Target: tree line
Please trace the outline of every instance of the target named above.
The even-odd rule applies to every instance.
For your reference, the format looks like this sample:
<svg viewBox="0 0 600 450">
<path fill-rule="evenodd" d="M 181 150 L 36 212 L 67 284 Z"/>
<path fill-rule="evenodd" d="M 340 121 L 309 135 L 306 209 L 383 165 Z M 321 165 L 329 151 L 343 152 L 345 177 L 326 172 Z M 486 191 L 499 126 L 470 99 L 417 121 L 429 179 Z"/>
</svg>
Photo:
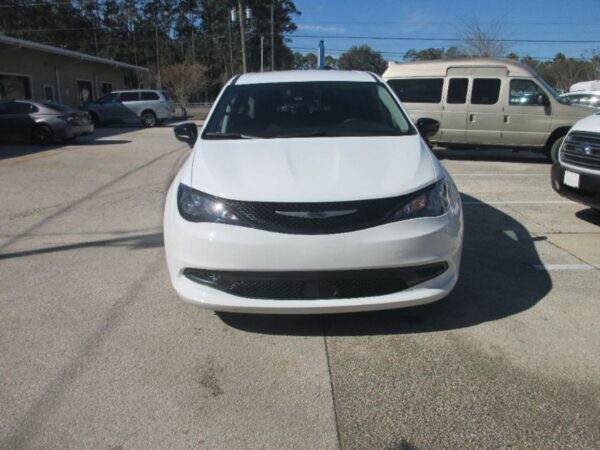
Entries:
<svg viewBox="0 0 600 450">
<path fill-rule="evenodd" d="M 313 53 L 304 54 L 290 51 L 288 35 L 297 29 L 293 18 L 301 14 L 292 0 L 33 0 L 5 0 L 0 7 L 0 33 L 151 68 L 152 84 L 161 84 L 197 101 L 214 99 L 224 82 L 234 74 L 243 72 L 241 41 L 243 24 L 247 71 L 267 70 L 302 69 L 317 68 L 317 56 Z M 526 55 L 519 57 L 499 37 L 502 28 L 496 23 L 485 29 L 475 21 L 464 24 L 461 47 L 411 49 L 405 53 L 403 59 L 409 61 L 444 59 L 466 56 L 504 56 L 518 60 L 532 67 L 559 90 L 567 90 L 574 82 L 600 78 L 600 55 L 596 54 L 589 59 L 569 58 L 558 52 L 554 59 L 542 61 Z M 341 54 L 338 59 L 328 54 L 324 61 L 326 68 L 367 70 L 382 74 L 388 65 L 382 54 L 365 45 L 358 45 Z M 273 48 L 271 48 L 271 26 L 273 26 Z M 237 11 L 232 19 L 231 9 Z M 246 8 L 252 13 L 246 16 Z"/>
<path fill-rule="evenodd" d="M 162 69 L 172 65 L 197 65 L 203 72 L 202 83 L 203 97 L 209 99 L 214 97 L 226 79 L 242 70 L 241 33 L 239 22 L 243 20 L 248 71 L 259 71 L 261 63 L 261 36 L 263 36 L 264 68 L 269 71 L 274 62 L 277 70 L 294 68 L 294 56 L 286 44 L 286 34 L 297 30 L 292 18 L 300 13 L 292 0 L 242 0 L 134 0 L 9 0 L 2 2 L 0 13 L 0 33 L 150 68 L 154 83 L 159 82 Z M 271 28 L 273 24 L 274 61 L 271 61 Z M 236 20 L 232 22 L 231 9 L 236 9 Z M 251 16 L 246 18 L 246 8 L 250 8 Z M 241 3 L 242 15 L 238 14 Z M 271 7 L 273 12 L 271 23 Z"/>
</svg>

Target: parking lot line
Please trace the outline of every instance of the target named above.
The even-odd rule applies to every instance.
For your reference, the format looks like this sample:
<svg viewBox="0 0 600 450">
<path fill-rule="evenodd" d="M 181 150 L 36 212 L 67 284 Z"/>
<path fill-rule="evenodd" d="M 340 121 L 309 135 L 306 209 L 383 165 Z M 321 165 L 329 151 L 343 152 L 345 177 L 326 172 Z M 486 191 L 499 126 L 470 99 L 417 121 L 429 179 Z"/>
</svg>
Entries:
<svg viewBox="0 0 600 450">
<path fill-rule="evenodd" d="M 568 201 L 563 201 L 559 200 L 551 201 L 541 201 L 533 200 L 529 201 L 513 200 L 509 200 L 505 201 L 463 201 L 462 204 L 465 205 L 500 205 L 523 204 L 527 205 L 530 204 L 571 204 L 574 202 Z"/>
<path fill-rule="evenodd" d="M 509 177 L 513 176 L 517 177 L 518 176 L 527 176 L 525 177 L 534 176 L 542 176 L 546 177 L 550 176 L 546 173 L 470 173 L 451 173 L 452 177 L 460 176 L 467 177 L 471 176 L 472 177 L 498 177 L 509 176 Z"/>
<path fill-rule="evenodd" d="M 553 271 L 574 270 L 596 270 L 600 269 L 600 264 L 593 264 L 595 265 L 587 264 L 546 264 L 542 265 L 534 265 L 535 268 L 542 271 Z"/>
</svg>

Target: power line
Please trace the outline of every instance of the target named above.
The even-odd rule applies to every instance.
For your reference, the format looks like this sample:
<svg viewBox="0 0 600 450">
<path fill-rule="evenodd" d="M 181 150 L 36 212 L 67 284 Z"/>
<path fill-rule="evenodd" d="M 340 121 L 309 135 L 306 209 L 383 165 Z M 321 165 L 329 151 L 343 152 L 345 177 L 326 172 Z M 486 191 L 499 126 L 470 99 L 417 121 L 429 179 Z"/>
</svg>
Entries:
<svg viewBox="0 0 600 450">
<path fill-rule="evenodd" d="M 409 53 L 407 52 L 381 51 L 374 50 L 377 52 L 385 55 L 398 56 L 404 57 Z M 524 55 L 530 57 L 537 60 L 552 60 L 555 58 L 550 56 L 544 56 Z M 326 48 L 326 52 L 333 53 L 344 53 L 350 50 L 348 49 L 342 49 Z M 315 52 L 316 48 L 310 47 L 306 47 L 290 46 L 289 48 L 292 50 L 311 50 Z M 574 59 L 588 61 L 588 59 L 584 58 L 571 58 Z"/>
<path fill-rule="evenodd" d="M 407 37 L 375 36 L 366 36 L 346 35 L 342 36 L 320 35 L 300 35 L 288 34 L 288 37 L 293 38 L 331 39 L 349 39 L 372 40 L 386 40 L 409 41 L 438 41 L 459 42 L 463 42 L 467 39 L 461 38 L 451 38 Z M 565 40 L 543 39 L 489 39 L 490 42 L 524 43 L 542 43 L 583 44 L 587 43 L 600 44 L 600 40 Z"/>
<path fill-rule="evenodd" d="M 2 5 L 0 5 L 0 8 L 13 8 L 26 7 L 35 6 L 33 7 L 42 6 L 51 7 L 59 5 L 72 5 L 72 1 L 62 1 L 64 2 L 44 3 L 31 3 L 27 4 L 11 5 L 6 4 Z"/>
<path fill-rule="evenodd" d="M 456 25 L 461 23 L 458 21 L 323 21 L 313 22 L 309 21 L 307 22 L 297 23 L 298 26 L 307 25 L 343 24 L 360 24 L 373 25 L 388 24 L 411 25 Z M 594 21 L 576 22 L 512 22 L 502 21 L 501 25 L 522 25 L 526 26 L 535 25 L 541 25 L 545 26 L 552 25 L 571 25 L 575 26 L 580 25 L 592 25 L 597 26 L 599 19 Z M 492 25 L 496 23 L 492 22 L 479 22 L 484 25 L 487 24 Z"/>
</svg>

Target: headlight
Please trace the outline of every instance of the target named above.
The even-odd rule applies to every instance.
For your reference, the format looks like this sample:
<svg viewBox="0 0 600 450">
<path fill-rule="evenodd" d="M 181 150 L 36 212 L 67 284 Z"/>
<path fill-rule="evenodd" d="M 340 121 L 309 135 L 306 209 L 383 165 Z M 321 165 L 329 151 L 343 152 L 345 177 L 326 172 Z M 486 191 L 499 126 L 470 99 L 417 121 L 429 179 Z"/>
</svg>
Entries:
<svg viewBox="0 0 600 450">
<path fill-rule="evenodd" d="M 451 198 L 450 190 L 452 189 L 450 183 L 447 179 L 443 179 L 428 188 L 408 201 L 392 215 L 392 220 L 404 220 L 413 218 L 430 217 L 436 217 L 447 213 L 450 206 Z"/>
<path fill-rule="evenodd" d="M 226 208 L 224 204 L 183 184 L 179 185 L 177 202 L 179 212 L 184 219 L 194 222 L 204 222 L 234 224 L 240 224 L 240 219 L 233 213 Z"/>
</svg>

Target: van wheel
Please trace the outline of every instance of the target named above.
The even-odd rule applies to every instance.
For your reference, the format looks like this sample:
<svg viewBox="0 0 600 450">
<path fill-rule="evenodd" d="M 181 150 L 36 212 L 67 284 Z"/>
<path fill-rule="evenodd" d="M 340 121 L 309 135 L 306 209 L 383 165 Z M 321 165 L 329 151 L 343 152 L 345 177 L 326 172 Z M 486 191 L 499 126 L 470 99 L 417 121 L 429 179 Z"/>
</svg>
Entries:
<svg viewBox="0 0 600 450">
<path fill-rule="evenodd" d="M 559 158 L 559 151 L 562 144 L 565 138 L 565 136 L 561 136 L 554 141 L 551 146 L 547 156 L 548 156 L 552 163 L 557 162 L 558 162 Z"/>
<path fill-rule="evenodd" d="M 48 127 L 44 125 L 37 125 L 33 130 L 32 135 L 32 139 L 35 144 L 40 145 L 48 145 L 52 143 L 54 139 L 53 131 Z"/>
<path fill-rule="evenodd" d="M 153 127 L 157 125 L 157 119 L 155 114 L 151 111 L 144 111 L 141 116 L 141 120 L 144 127 Z"/>
<path fill-rule="evenodd" d="M 98 115 L 94 112 L 89 112 L 90 117 L 92 122 L 94 125 L 94 126 L 98 126 L 100 125 L 100 121 Z"/>
</svg>

